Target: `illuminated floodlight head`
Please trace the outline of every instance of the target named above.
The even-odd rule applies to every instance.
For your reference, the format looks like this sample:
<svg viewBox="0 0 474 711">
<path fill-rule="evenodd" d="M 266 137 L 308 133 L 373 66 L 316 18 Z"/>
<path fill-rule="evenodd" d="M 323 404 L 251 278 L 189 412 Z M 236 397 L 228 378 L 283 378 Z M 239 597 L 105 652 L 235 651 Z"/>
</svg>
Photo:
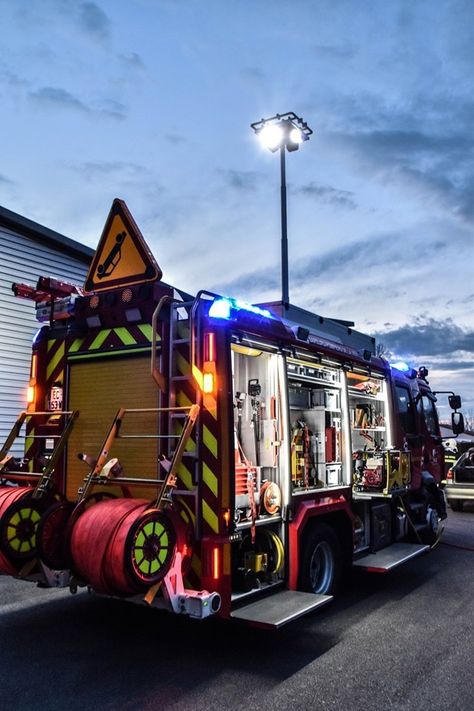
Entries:
<svg viewBox="0 0 474 711">
<path fill-rule="evenodd" d="M 215 299 L 209 310 L 209 315 L 211 318 L 215 318 L 227 320 L 232 319 L 237 317 L 238 312 L 250 313 L 272 319 L 274 318 L 270 311 L 243 301 L 239 299 L 235 299 L 225 297 Z"/>
<path fill-rule="evenodd" d="M 265 124 L 258 134 L 258 137 L 262 144 L 264 146 L 273 152 L 277 150 L 280 146 L 284 137 L 284 133 L 280 124 Z"/>
<path fill-rule="evenodd" d="M 301 130 L 297 127 L 294 126 L 290 128 L 289 133 L 289 141 L 296 144 L 301 144 L 305 139 L 304 140 L 304 135 Z"/>
<path fill-rule="evenodd" d="M 288 112 L 284 114 L 278 114 L 267 119 L 263 119 L 250 125 L 251 126 L 263 145 L 271 151 L 274 152 L 280 148 L 286 148 L 289 152 L 297 150 L 302 143 L 307 140 L 313 132 L 304 120 L 293 112 Z"/>
</svg>

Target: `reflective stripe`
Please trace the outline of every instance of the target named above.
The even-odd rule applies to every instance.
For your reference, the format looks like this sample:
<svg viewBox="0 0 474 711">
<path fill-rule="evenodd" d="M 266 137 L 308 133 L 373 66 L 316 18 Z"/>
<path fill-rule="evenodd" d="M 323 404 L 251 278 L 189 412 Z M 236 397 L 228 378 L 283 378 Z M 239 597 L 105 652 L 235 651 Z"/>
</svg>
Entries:
<svg viewBox="0 0 474 711">
<path fill-rule="evenodd" d="M 214 456 L 217 458 L 217 441 L 216 437 L 212 434 L 208 428 L 204 424 L 203 431 L 203 439 L 204 443 Z"/>
<path fill-rule="evenodd" d="M 212 529 L 216 533 L 218 533 L 218 516 L 214 513 L 205 500 L 202 500 L 202 506 L 203 518 Z"/>
<path fill-rule="evenodd" d="M 145 337 L 151 342 L 152 340 L 152 326 L 148 324 L 139 324 L 138 327 Z M 157 334 L 157 340 L 161 340 L 161 339 Z"/>
<path fill-rule="evenodd" d="M 188 375 L 190 372 L 190 366 L 188 361 L 178 352 L 176 354 L 176 364 L 179 371 L 182 375 Z"/>
<path fill-rule="evenodd" d="M 79 339 L 75 339 L 71 346 L 69 350 L 69 353 L 76 352 L 81 349 L 80 348 L 86 339 L 84 338 L 77 338 Z"/>
<path fill-rule="evenodd" d="M 118 327 L 114 328 L 114 332 L 120 339 L 124 345 L 136 345 L 137 341 L 135 339 L 128 330 L 124 327 Z"/>
<path fill-rule="evenodd" d="M 215 496 L 217 496 L 218 490 L 218 483 L 217 478 L 208 466 L 203 461 L 203 480 Z"/>
<path fill-rule="evenodd" d="M 178 470 L 179 476 L 185 486 L 187 490 L 192 490 L 193 486 L 192 476 L 191 473 L 183 463 L 182 461 Z"/>
<path fill-rule="evenodd" d="M 65 350 L 65 345 L 63 341 L 59 347 L 55 354 L 52 358 L 48 363 L 46 373 L 46 379 L 48 380 L 60 362 L 64 358 Z"/>
<path fill-rule="evenodd" d="M 99 349 L 111 332 L 111 329 L 107 329 L 100 332 L 99 333 L 89 347 L 88 351 L 89 350 Z"/>
</svg>

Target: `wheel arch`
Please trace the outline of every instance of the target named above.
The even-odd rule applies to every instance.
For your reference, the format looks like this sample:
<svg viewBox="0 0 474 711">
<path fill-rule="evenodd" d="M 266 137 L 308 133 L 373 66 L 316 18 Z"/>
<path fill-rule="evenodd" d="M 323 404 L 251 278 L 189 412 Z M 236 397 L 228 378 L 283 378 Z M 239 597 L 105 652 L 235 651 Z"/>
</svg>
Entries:
<svg viewBox="0 0 474 711">
<path fill-rule="evenodd" d="M 297 589 L 299 579 L 301 555 L 306 542 L 317 524 L 324 523 L 332 528 L 338 539 L 341 550 L 343 568 L 347 568 L 352 564 L 353 546 L 353 515 L 347 502 L 331 509 L 330 507 L 313 504 L 303 506 L 298 515 L 290 525 L 290 545 L 291 555 L 289 577 L 289 589 Z"/>
</svg>

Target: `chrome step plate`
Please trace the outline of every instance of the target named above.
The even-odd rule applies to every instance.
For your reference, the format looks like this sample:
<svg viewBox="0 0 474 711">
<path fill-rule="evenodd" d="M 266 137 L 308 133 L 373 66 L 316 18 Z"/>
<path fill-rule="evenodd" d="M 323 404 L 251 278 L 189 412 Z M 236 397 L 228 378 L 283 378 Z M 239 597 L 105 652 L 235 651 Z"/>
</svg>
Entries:
<svg viewBox="0 0 474 711">
<path fill-rule="evenodd" d="M 353 567 L 361 568 L 370 572 L 386 573 L 426 551 L 429 550 L 429 546 L 422 544 L 396 543 L 374 553 L 367 554 L 353 562 Z"/>
<path fill-rule="evenodd" d="M 244 621 L 251 625 L 271 629 L 276 629 L 328 603 L 334 598 L 330 595 L 321 595 L 296 591 L 284 590 L 253 602 L 234 610 L 230 615 L 234 619 Z"/>
</svg>

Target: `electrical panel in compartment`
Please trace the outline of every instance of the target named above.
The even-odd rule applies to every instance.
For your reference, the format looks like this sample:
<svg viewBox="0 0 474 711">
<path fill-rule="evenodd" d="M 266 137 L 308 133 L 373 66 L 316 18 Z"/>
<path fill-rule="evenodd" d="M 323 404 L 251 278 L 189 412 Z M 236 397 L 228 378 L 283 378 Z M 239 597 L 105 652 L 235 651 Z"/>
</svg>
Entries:
<svg viewBox="0 0 474 711">
<path fill-rule="evenodd" d="M 328 365 L 308 363 L 302 360 L 288 358 L 287 365 L 291 437 L 291 478 L 293 492 L 303 492 L 309 489 L 318 489 L 343 485 L 343 450 L 342 387 L 341 369 Z"/>
</svg>

